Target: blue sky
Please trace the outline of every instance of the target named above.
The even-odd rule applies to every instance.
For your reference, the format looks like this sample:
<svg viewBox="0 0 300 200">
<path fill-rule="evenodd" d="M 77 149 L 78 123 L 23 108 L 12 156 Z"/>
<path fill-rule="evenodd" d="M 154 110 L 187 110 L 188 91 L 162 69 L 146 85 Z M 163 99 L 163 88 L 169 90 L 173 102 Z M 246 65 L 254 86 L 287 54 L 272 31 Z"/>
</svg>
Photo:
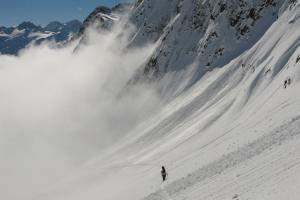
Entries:
<svg viewBox="0 0 300 200">
<path fill-rule="evenodd" d="M 82 21 L 94 8 L 100 5 L 112 6 L 122 1 L 124 2 L 126 0 L 0 0 L 0 26 L 9 26 L 16 25 L 24 21 L 31 21 L 37 24 L 42 25 L 46 25 L 48 22 L 57 20 L 63 22 L 69 21 L 73 19 L 78 19 Z"/>
</svg>

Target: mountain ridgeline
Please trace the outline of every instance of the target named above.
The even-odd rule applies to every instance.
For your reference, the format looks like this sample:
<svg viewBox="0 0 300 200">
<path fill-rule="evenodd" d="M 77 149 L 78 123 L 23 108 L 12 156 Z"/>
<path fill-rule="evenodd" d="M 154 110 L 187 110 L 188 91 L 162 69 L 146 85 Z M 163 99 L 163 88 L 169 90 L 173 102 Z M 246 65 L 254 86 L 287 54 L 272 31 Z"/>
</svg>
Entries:
<svg viewBox="0 0 300 200">
<path fill-rule="evenodd" d="M 136 3 L 131 15 L 131 20 L 138 28 L 137 34 L 134 37 L 133 43 L 138 45 L 147 41 L 153 42 L 159 40 L 159 45 L 157 49 L 150 59 L 144 70 L 146 74 L 153 74 L 159 76 L 171 71 L 177 71 L 197 62 L 199 66 L 195 76 L 197 78 L 217 67 L 222 67 L 254 45 L 277 19 L 281 13 L 280 9 L 284 9 L 284 5 L 292 6 L 296 2 L 289 0 L 285 1 L 279 0 L 256 0 L 252 1 L 242 0 L 209 0 L 205 1 L 199 0 L 177 0 L 171 1 L 149 0 L 143 0 Z"/>
<path fill-rule="evenodd" d="M 24 48 L 31 43 L 39 44 L 44 41 L 52 41 L 64 43 L 70 39 L 76 34 L 77 34 L 82 24 L 79 20 L 73 20 L 66 23 L 61 23 L 57 21 L 54 21 L 43 27 L 36 25 L 31 22 L 24 22 L 15 27 L 0 27 L 0 54 L 17 54 L 20 50 Z"/>
<path fill-rule="evenodd" d="M 96 22 L 98 28 L 108 29 L 122 18 L 124 13 L 129 12 L 129 21 L 136 26 L 137 30 L 132 36 L 131 41 L 132 46 L 141 46 L 151 42 L 158 42 L 159 45 L 142 70 L 144 75 L 149 76 L 163 76 L 165 73 L 185 69 L 192 64 L 196 62 L 198 63 L 197 71 L 194 76 L 196 80 L 207 72 L 223 66 L 249 49 L 261 38 L 268 29 L 278 18 L 285 9 L 290 9 L 297 4 L 297 0 L 256 0 L 252 1 L 242 0 L 209 0 L 205 1 L 199 0 L 175 0 L 171 1 L 151 0 L 139 0 L 133 5 L 119 5 L 113 8 L 99 7 L 94 10 L 84 22 L 80 32 L 81 36 L 85 29 Z"/>
<path fill-rule="evenodd" d="M 88 27 L 89 28 L 90 26 L 94 26 L 99 29 L 104 29 L 108 30 L 118 21 L 123 17 L 125 13 L 129 12 L 130 8 L 131 8 L 131 4 L 128 4 L 124 3 L 122 4 L 118 4 L 115 6 L 111 8 L 103 6 L 100 6 L 94 9 L 88 16 L 84 21 L 81 27 L 79 32 L 79 36 L 82 36 Z"/>
</svg>

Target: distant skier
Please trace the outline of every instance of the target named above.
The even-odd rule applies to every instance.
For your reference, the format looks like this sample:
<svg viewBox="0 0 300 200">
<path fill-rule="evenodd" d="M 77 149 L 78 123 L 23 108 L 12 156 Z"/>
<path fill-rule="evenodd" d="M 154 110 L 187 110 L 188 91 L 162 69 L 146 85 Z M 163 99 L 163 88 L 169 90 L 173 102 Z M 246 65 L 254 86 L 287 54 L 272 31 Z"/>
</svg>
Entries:
<svg viewBox="0 0 300 200">
<path fill-rule="evenodd" d="M 162 166 L 161 174 L 163 179 L 163 182 L 166 180 L 167 176 L 168 175 L 164 166 Z"/>
<path fill-rule="evenodd" d="M 288 80 L 285 80 L 284 83 L 284 88 L 287 88 Z"/>
<path fill-rule="evenodd" d="M 291 78 L 287 78 L 284 82 L 284 88 L 287 88 L 288 85 L 291 85 Z"/>
<path fill-rule="evenodd" d="M 287 80 L 287 84 L 290 85 L 291 85 L 291 80 L 290 76 Z"/>
</svg>

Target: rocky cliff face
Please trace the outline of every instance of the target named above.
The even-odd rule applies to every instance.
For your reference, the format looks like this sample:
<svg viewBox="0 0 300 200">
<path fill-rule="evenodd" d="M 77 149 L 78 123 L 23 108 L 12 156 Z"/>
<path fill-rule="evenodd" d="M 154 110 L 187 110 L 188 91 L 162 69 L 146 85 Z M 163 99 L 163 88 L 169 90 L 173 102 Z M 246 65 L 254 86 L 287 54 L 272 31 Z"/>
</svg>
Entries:
<svg viewBox="0 0 300 200">
<path fill-rule="evenodd" d="M 216 67 L 222 67 L 234 58 L 241 54 L 255 44 L 258 40 L 277 19 L 284 1 L 280 0 L 256 0 L 252 1 L 242 0 L 175 0 L 171 1 L 149 0 L 140 0 L 136 4 L 132 12 L 131 17 L 132 22 L 139 28 L 132 42 L 136 45 L 144 44 L 146 40 L 150 42 L 155 42 L 159 41 L 159 46 L 156 52 L 153 54 L 145 68 L 144 72 L 152 74 L 161 75 L 167 72 L 183 69 L 193 63 L 198 61 L 198 70 L 196 76 L 200 76 Z"/>
<path fill-rule="evenodd" d="M 118 21 L 119 21 L 122 15 L 130 10 L 131 4 L 119 4 L 111 8 L 103 6 L 100 6 L 94 9 L 95 10 L 91 13 L 89 15 L 84 21 L 80 29 L 79 34 L 78 36 L 82 36 L 88 27 L 93 26 L 95 26 L 95 28 L 108 30 Z"/>
<path fill-rule="evenodd" d="M 195 80 L 199 79 L 207 72 L 225 65 L 235 58 L 239 56 L 252 47 L 264 34 L 268 29 L 278 18 L 284 10 L 289 9 L 296 5 L 297 0 L 198 0 L 138 0 L 133 4 L 120 4 L 113 8 L 101 7 L 96 8 L 87 18 L 81 27 L 79 36 L 82 36 L 87 28 L 93 25 L 97 28 L 108 30 L 122 19 L 129 17 L 129 23 L 136 25 L 136 30 L 133 34 L 131 40 L 131 46 L 142 46 L 148 43 L 156 42 L 158 45 L 153 54 L 140 72 L 150 78 L 153 76 L 157 77 L 162 76 L 168 72 L 183 70 L 196 63 L 197 69 L 194 75 Z"/>
</svg>

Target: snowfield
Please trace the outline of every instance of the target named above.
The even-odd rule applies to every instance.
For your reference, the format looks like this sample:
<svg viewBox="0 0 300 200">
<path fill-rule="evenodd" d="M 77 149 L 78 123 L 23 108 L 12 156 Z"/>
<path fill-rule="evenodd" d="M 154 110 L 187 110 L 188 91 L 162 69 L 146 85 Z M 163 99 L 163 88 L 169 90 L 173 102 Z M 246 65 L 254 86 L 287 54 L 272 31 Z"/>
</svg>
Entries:
<svg viewBox="0 0 300 200">
<path fill-rule="evenodd" d="M 231 50 L 225 50 L 225 58 L 215 57 L 217 66 L 224 62 L 224 66 L 206 69 L 199 72 L 198 66 L 208 61 L 201 55 L 191 63 L 185 59 L 192 55 L 185 54 L 181 60 L 182 52 L 176 52 L 179 60 L 173 60 L 175 56 L 159 59 L 162 54 L 159 50 L 169 48 L 168 43 L 158 39 L 158 44 L 154 53 L 158 59 L 158 63 L 168 63 L 159 68 L 165 74 L 156 81 L 149 84 L 157 89 L 162 99 L 148 118 L 140 122 L 124 136 L 120 138 L 92 159 L 60 179 L 57 184 L 39 191 L 27 199 L 42 200 L 197 200 L 296 200 L 300 198 L 300 83 L 300 2 L 287 0 L 278 2 L 278 20 L 266 13 L 267 21 L 271 26 L 258 38 L 261 33 L 254 34 L 255 39 L 236 40 Z M 143 40 L 145 28 L 138 29 L 132 40 L 138 43 Z M 168 180 L 162 184 L 160 170 L 163 164 L 168 172 Z M 174 16 L 165 30 L 178 21 L 179 16 Z M 151 40 L 156 37 L 164 37 L 164 33 L 151 33 Z M 175 70 L 182 64 L 188 64 L 181 70 Z M 159 5 L 154 2 L 149 12 Z M 221 44 L 231 46 L 227 43 L 223 43 L 227 38 L 222 38 Z M 171 70 L 169 63 L 177 63 Z M 235 47 L 242 51 L 238 56 Z M 201 74 L 200 79 L 195 79 L 195 75 Z M 152 1 L 139 1 L 145 4 Z M 184 48 L 189 48 L 189 41 Z M 142 9 L 140 4 L 137 10 Z M 256 29 L 263 24 L 258 24 Z M 176 51 L 181 47 L 176 46 Z M 229 42 L 235 38 L 229 38 Z M 155 16 L 155 11 L 151 16 Z"/>
<path fill-rule="evenodd" d="M 300 97 L 299 72 L 300 62 L 296 60 L 300 53 L 300 22 L 298 18 L 300 10 L 300 3 L 291 9 L 287 9 L 256 44 L 251 48 L 225 66 L 207 73 L 191 87 L 184 91 L 186 84 L 184 80 L 194 72 L 187 71 L 175 75 L 183 79 L 179 83 L 173 85 L 163 78 L 161 82 L 169 86 L 168 90 L 174 91 L 172 96 L 166 92 L 164 106 L 149 119 L 143 122 L 113 146 L 103 155 L 87 164 L 72 176 L 52 191 L 43 195 L 37 199 L 111 199 L 134 199 L 161 200 L 165 199 L 180 200 L 213 199 L 217 200 L 232 199 L 271 199 L 298 199 L 300 194 L 298 189 L 300 185 Z M 160 176 L 160 165 L 165 165 L 169 175 L 167 182 L 162 184 Z M 291 84 L 284 88 L 284 81 L 291 78 Z"/>
</svg>

